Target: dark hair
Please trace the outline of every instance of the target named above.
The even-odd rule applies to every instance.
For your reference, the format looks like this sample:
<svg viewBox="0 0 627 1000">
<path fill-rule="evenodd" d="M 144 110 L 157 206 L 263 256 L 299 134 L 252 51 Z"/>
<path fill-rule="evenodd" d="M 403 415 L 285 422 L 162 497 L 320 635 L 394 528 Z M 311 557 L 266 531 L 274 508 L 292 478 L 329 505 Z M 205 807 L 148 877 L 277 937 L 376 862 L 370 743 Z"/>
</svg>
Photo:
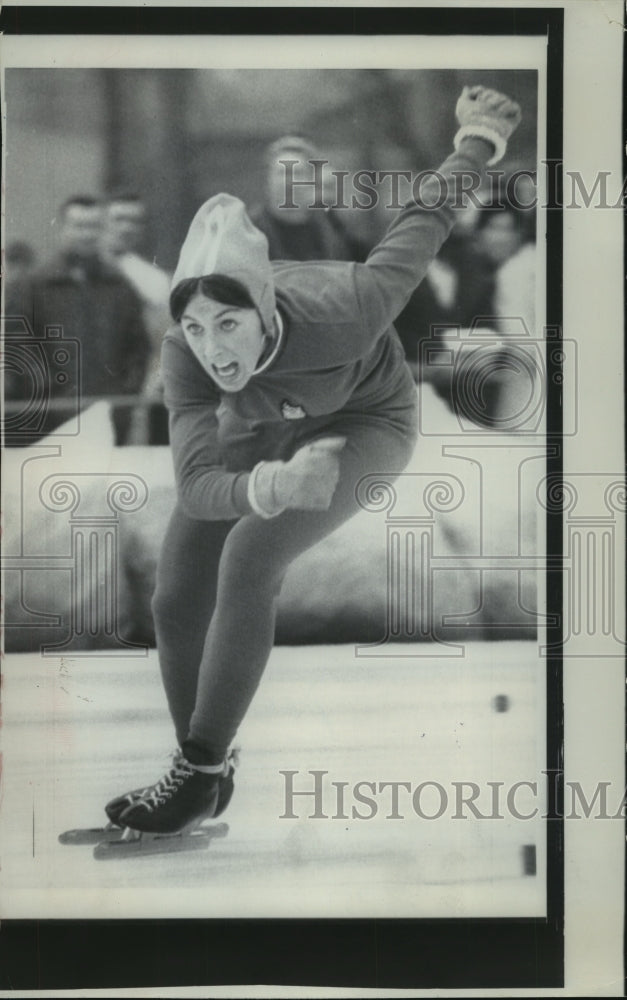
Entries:
<svg viewBox="0 0 627 1000">
<path fill-rule="evenodd" d="M 188 303 L 195 294 L 201 294 L 208 298 L 223 304 L 246 309 L 256 309 L 255 304 L 248 290 L 242 283 L 235 279 L 221 274 L 214 274 L 197 278 L 183 279 L 173 290 L 170 296 L 170 312 L 174 321 L 179 322 Z"/>
<path fill-rule="evenodd" d="M 87 208 L 101 207 L 101 201 L 96 197 L 89 195 L 78 195 L 76 196 L 71 196 L 62 203 L 59 209 L 59 213 L 63 219 L 71 207 L 75 206 Z"/>
</svg>

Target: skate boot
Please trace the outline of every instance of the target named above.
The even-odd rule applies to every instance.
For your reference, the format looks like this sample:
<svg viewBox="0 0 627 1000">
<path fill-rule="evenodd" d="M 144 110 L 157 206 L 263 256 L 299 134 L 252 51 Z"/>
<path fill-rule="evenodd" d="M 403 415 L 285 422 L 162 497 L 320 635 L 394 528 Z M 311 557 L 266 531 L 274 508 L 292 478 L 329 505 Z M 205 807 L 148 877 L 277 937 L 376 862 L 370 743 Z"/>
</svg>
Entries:
<svg viewBox="0 0 627 1000">
<path fill-rule="evenodd" d="M 110 823 L 117 827 L 124 827 L 120 822 L 121 814 L 130 806 L 137 802 L 140 798 L 150 793 L 152 786 L 146 786 L 148 787 L 138 788 L 116 797 L 108 802 L 105 807 L 106 814 Z M 177 748 L 173 755 L 173 765 L 177 764 L 182 755 L 182 751 Z"/>
<path fill-rule="evenodd" d="M 218 799 L 213 817 L 216 818 L 222 814 L 228 806 L 232 797 L 234 789 L 234 773 L 239 763 L 239 747 L 231 749 L 227 757 L 227 763 L 228 767 L 226 773 L 219 778 Z M 130 806 L 137 803 L 140 799 L 150 794 L 153 786 L 148 786 L 130 791 L 111 800 L 105 807 L 105 811 L 110 823 L 115 827 L 119 828 L 125 825 L 120 820 L 122 813 Z M 182 751 L 178 748 L 173 755 L 173 765 L 177 765 L 183 757 Z"/>
<path fill-rule="evenodd" d="M 98 845 L 118 841 L 125 825 L 120 822 L 121 814 L 131 805 L 150 793 L 152 786 L 132 790 L 109 801 L 104 808 L 108 821 L 107 826 L 88 828 L 78 828 L 65 831 L 59 835 L 59 843 L 71 845 Z M 178 749 L 174 755 L 174 762 L 183 755 Z"/>
<path fill-rule="evenodd" d="M 150 788 L 138 788 L 115 798 L 106 804 L 105 811 L 110 823 L 119 828 L 123 826 L 120 822 L 120 816 L 128 807 L 140 800 L 143 796 L 149 792 Z"/>
<path fill-rule="evenodd" d="M 199 765 L 190 763 L 182 754 L 176 754 L 170 771 L 154 785 L 142 791 L 138 797 L 118 815 L 117 821 L 119 825 L 144 833 L 161 834 L 173 834 L 194 829 L 205 819 L 213 818 L 221 804 L 219 800 L 222 781 L 227 802 L 222 805 L 222 812 L 232 794 L 231 766 L 227 760 L 218 765 Z"/>
</svg>

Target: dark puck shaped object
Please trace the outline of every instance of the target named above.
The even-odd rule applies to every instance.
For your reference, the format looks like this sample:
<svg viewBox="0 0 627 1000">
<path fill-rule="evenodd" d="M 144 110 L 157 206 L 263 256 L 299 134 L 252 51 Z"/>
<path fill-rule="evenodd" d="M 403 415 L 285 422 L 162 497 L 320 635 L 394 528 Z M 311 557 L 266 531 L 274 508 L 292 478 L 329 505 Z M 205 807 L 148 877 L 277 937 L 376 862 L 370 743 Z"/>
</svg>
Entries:
<svg viewBox="0 0 627 1000">
<path fill-rule="evenodd" d="M 493 702 L 493 707 L 496 712 L 507 712 L 510 708 L 510 700 L 508 696 L 504 694 L 499 694 L 494 697 Z"/>
</svg>

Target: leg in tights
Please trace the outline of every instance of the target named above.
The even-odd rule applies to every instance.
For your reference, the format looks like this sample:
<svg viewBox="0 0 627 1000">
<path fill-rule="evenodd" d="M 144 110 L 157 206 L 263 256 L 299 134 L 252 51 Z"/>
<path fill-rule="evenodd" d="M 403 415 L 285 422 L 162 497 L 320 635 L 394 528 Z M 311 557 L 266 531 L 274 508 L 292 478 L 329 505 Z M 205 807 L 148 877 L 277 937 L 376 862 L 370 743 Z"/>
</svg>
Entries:
<svg viewBox="0 0 627 1000">
<path fill-rule="evenodd" d="M 356 484 L 364 475 L 374 472 L 387 473 L 390 479 L 405 467 L 412 451 L 413 441 L 407 427 L 402 428 L 374 417 L 359 416 L 352 420 L 346 418 L 327 428 L 326 433 L 345 434 L 348 443 L 341 455 L 340 479 L 330 509 L 324 512 L 288 511 L 274 519 L 265 520 L 251 514 L 236 522 L 225 541 L 220 561 L 216 601 L 201 657 L 194 711 L 191 718 L 189 738 L 217 761 L 222 759 L 255 693 L 273 645 L 277 599 L 286 570 L 296 557 L 360 510 L 355 495 Z"/>
<path fill-rule="evenodd" d="M 214 610 L 220 554 L 229 531 L 236 522 L 202 521 L 189 519 L 178 505 L 171 518 L 161 551 L 157 572 L 156 588 L 152 604 L 158 651 L 164 686 L 178 741 L 181 745 L 188 733 L 190 719 L 195 705 L 198 675 L 207 630 Z"/>
</svg>

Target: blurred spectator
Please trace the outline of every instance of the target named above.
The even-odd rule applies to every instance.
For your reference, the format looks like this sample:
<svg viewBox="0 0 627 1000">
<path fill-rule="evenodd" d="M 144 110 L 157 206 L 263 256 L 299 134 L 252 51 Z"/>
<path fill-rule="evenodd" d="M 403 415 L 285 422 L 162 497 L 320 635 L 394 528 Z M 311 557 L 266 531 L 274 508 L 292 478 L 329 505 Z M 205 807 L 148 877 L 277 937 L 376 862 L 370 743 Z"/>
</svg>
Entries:
<svg viewBox="0 0 627 1000">
<path fill-rule="evenodd" d="M 431 382 L 454 410 L 461 410 L 481 425 L 497 428 L 516 425 L 515 414 L 525 414 L 529 399 L 534 398 L 534 347 L 526 348 L 521 338 L 538 336 L 535 327 L 536 264 L 535 255 L 535 213 L 508 206 L 504 209 L 484 208 L 478 213 L 475 234 L 455 234 L 440 252 L 445 261 L 455 261 L 454 280 L 464 292 L 453 306 L 444 300 L 442 291 L 452 286 L 441 282 L 441 261 L 430 273 L 415 297 L 420 305 L 426 303 L 425 298 L 420 299 L 425 285 L 440 289 L 438 305 L 427 303 L 441 328 L 431 340 L 442 340 L 442 352 L 430 351 L 429 364 L 422 364 L 419 373 L 420 379 Z M 456 351 L 469 346 L 472 326 L 481 330 L 482 346 L 478 354 L 465 353 L 465 362 L 452 360 Z M 457 376 L 466 380 L 464 394 L 480 391 L 481 399 L 459 402 Z M 474 389 L 470 388 L 469 378 L 471 370 L 475 379 Z M 421 335 L 429 336 L 423 325 Z M 460 339 L 459 329 L 466 331 Z M 412 330 L 420 329 L 418 322 Z"/>
<path fill-rule="evenodd" d="M 503 211 L 496 212 L 485 210 L 480 221 L 478 236 L 480 248 L 484 255 L 488 256 L 495 268 L 494 314 L 497 318 L 496 326 L 505 334 L 511 329 L 511 318 L 522 319 L 530 336 L 536 336 L 535 323 L 535 299 L 536 285 L 535 262 L 535 212 L 509 206 Z"/>
<path fill-rule="evenodd" d="M 159 370 L 162 339 L 170 323 L 169 302 L 171 275 L 138 253 L 145 236 L 147 214 L 145 205 L 139 195 L 128 191 L 117 191 L 108 196 L 105 208 L 105 221 L 102 242 L 103 253 L 108 263 L 118 268 L 133 287 L 142 301 L 144 322 L 152 343 L 152 351 L 143 388 L 144 394 L 149 397 L 161 397 L 162 391 Z M 168 444 L 168 426 L 167 413 L 162 402 L 147 408 L 138 407 L 134 413 L 131 437 L 135 443 Z"/>
<path fill-rule="evenodd" d="M 499 267 L 515 254 L 523 243 L 535 239 L 535 217 L 533 211 L 518 209 L 511 205 L 500 208 L 486 206 L 479 212 L 476 228 L 476 243 L 477 249 Z"/>
<path fill-rule="evenodd" d="M 22 318 L 31 326 L 36 341 L 45 341 L 47 327 L 61 328 L 64 341 L 79 341 L 78 385 L 56 369 L 55 356 L 61 352 L 45 353 L 45 399 L 51 403 L 34 439 L 52 431 L 76 413 L 76 394 L 81 401 L 110 396 L 134 394 L 142 387 L 150 350 L 150 343 L 143 323 L 141 302 L 132 288 L 119 272 L 104 263 L 100 256 L 100 242 L 102 237 L 103 207 L 94 197 L 78 196 L 67 200 L 58 211 L 58 252 L 48 264 L 36 269 L 18 283 L 11 283 L 5 307 L 6 316 Z M 28 400 L 33 396 L 32 376 L 26 368 L 14 364 L 5 384 L 5 395 L 8 400 Z M 124 406 L 113 409 L 116 443 L 122 444 L 127 441 L 132 409 Z M 19 342 L 12 341 L 13 357 L 19 352 Z M 20 444 L 24 441 L 6 442 Z"/>
<path fill-rule="evenodd" d="M 268 237 L 270 260 L 365 260 L 368 249 L 357 236 L 350 232 L 345 221 L 346 211 L 332 208 L 310 208 L 316 198 L 313 184 L 314 168 L 309 161 L 326 158 L 307 140 L 298 136 L 285 136 L 272 143 L 265 152 L 263 202 L 251 208 L 250 215 L 252 222 Z M 333 199 L 322 192 L 323 201 L 328 205 Z M 291 167 L 286 167 L 284 160 L 299 161 Z M 290 177 L 296 182 L 292 188 L 287 184 Z M 295 203 L 295 208 L 280 207 L 286 204 Z M 300 181 L 308 181 L 308 186 L 298 186 Z"/>
<path fill-rule="evenodd" d="M 467 229 L 454 230 L 444 245 L 405 308 L 394 322 L 405 349 L 406 355 L 418 379 L 430 380 L 431 373 L 421 366 L 424 342 L 432 340 L 439 330 L 448 327 L 470 327 L 476 318 L 492 315 L 494 307 L 495 266 L 477 245 L 472 231 Z"/>
<path fill-rule="evenodd" d="M 496 268 L 494 300 L 495 328 L 501 335 L 501 359 L 497 364 L 499 371 L 498 377 L 492 378 L 488 386 L 489 413 L 495 426 L 503 425 L 514 413 L 524 414 L 538 386 L 534 384 L 540 376 L 534 360 L 533 346 L 527 351 L 519 338 L 528 336 L 533 340 L 542 335 L 536 328 L 536 267 L 535 212 L 508 206 L 505 211 L 486 213 L 479 232 L 483 252 L 489 256 Z M 516 338 L 518 342 L 508 347 L 508 336 Z M 528 361 L 523 357 L 528 353 Z"/>
<path fill-rule="evenodd" d="M 499 317 L 514 310 L 516 315 L 522 315 L 523 297 L 534 299 L 535 281 L 531 271 L 522 282 L 522 270 L 528 266 L 529 258 L 519 260 L 520 268 L 509 277 L 505 266 L 519 251 L 529 222 L 509 207 L 505 210 L 486 207 L 468 207 L 395 324 L 417 381 L 428 381 L 453 410 L 457 410 L 455 367 L 450 361 L 452 344 L 459 344 L 456 330 L 466 330 L 475 326 L 501 333 Z M 497 416 L 503 397 L 500 375 L 494 374 L 483 385 L 483 421 L 490 426 Z M 439 352 L 434 348 L 441 339 L 443 351 Z M 447 333 L 451 329 L 453 341 Z"/>
</svg>

